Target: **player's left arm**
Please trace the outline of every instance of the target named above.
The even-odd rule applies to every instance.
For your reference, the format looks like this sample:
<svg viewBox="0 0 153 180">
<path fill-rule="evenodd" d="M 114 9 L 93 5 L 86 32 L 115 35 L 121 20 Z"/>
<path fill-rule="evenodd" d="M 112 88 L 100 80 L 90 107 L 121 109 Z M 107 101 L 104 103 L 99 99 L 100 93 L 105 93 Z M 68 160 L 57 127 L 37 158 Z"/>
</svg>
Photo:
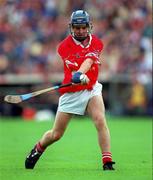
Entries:
<svg viewBox="0 0 153 180">
<path fill-rule="evenodd" d="M 100 64 L 101 54 L 103 47 L 103 43 L 100 41 L 97 42 L 96 51 L 90 52 L 85 55 L 86 60 L 85 58 L 85 60 L 80 67 L 77 72 L 73 74 L 72 78 L 72 82 L 77 83 L 87 84 L 89 83 L 89 79 L 87 75 L 85 73 L 90 70 L 90 69 L 94 62 L 95 63 Z"/>
<path fill-rule="evenodd" d="M 85 73 L 90 70 L 91 67 L 94 62 L 93 59 L 89 58 L 85 59 L 85 60 L 81 65 L 77 72 L 74 73 L 72 77 L 72 82 L 76 83 L 87 84 L 88 84 L 90 80 L 89 79 L 87 75 Z"/>
<path fill-rule="evenodd" d="M 91 58 L 87 58 L 81 65 L 77 72 L 80 72 L 84 74 L 89 70 L 94 62 L 93 61 Z"/>
</svg>

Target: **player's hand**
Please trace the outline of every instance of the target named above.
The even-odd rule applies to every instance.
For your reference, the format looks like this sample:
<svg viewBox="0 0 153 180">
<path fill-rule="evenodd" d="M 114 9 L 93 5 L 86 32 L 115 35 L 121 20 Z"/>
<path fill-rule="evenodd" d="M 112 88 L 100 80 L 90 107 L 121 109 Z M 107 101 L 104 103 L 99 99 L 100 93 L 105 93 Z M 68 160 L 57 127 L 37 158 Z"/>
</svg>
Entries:
<svg viewBox="0 0 153 180">
<path fill-rule="evenodd" d="M 76 83 L 87 84 L 89 83 L 89 79 L 86 74 L 84 74 L 80 72 L 75 72 L 72 77 L 72 82 L 78 84 Z"/>
</svg>

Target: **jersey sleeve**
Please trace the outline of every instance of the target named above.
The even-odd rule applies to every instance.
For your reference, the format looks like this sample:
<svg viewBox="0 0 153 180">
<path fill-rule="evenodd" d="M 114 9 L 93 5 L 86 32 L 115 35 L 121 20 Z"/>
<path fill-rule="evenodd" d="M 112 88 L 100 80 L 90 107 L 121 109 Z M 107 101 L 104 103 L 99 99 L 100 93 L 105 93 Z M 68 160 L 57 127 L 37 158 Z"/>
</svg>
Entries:
<svg viewBox="0 0 153 180">
<path fill-rule="evenodd" d="M 59 43 L 61 44 L 59 45 L 57 50 L 59 55 L 60 55 L 63 60 L 67 58 L 69 55 L 69 48 L 66 44 L 65 42 L 61 42 L 63 43 Z"/>
<path fill-rule="evenodd" d="M 99 63 L 99 58 L 104 46 L 102 41 L 98 39 L 97 39 L 93 42 L 93 46 L 92 50 L 89 51 L 85 56 L 86 60 L 88 58 L 91 58 L 94 62 Z"/>
</svg>

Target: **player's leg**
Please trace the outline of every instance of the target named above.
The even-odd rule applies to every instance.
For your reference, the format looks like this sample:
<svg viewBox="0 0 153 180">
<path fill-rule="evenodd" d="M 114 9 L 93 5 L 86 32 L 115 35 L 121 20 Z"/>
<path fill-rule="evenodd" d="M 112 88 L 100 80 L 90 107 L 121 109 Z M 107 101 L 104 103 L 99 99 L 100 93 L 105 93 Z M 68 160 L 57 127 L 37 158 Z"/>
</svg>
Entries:
<svg viewBox="0 0 153 180">
<path fill-rule="evenodd" d="M 61 112 L 57 112 L 55 120 L 55 122 L 52 129 L 46 132 L 43 136 L 40 141 L 41 146 L 45 149 L 47 146 L 55 142 L 56 141 L 58 141 L 63 135 L 68 124 L 68 123 L 70 120 L 72 116 L 72 115 L 67 113 Z"/>
<path fill-rule="evenodd" d="M 114 169 L 112 165 L 115 162 L 112 162 L 112 158 L 110 146 L 110 135 L 106 120 L 105 113 L 105 109 L 102 96 L 100 95 L 96 96 L 93 96 L 90 100 L 87 107 L 87 110 L 89 114 L 92 118 L 96 127 L 98 135 L 98 140 L 102 155 L 103 167 L 104 170 L 109 169 L 109 170 L 113 170 Z"/>
<path fill-rule="evenodd" d="M 44 151 L 47 147 L 48 146 L 57 141 L 62 137 L 69 122 L 72 116 L 72 115 L 67 113 L 61 112 L 57 112 L 54 124 L 52 129 L 44 133 L 44 134 L 40 140 L 31 151 L 29 155 L 26 157 L 25 166 L 28 169 L 33 169 L 36 163 Z"/>
</svg>

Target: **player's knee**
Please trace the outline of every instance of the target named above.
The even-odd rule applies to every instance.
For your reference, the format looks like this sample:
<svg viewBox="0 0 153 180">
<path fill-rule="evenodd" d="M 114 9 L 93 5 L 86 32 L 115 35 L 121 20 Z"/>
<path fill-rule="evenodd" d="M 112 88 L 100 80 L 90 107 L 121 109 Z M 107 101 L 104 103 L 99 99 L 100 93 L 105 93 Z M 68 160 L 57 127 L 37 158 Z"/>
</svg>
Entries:
<svg viewBox="0 0 153 180">
<path fill-rule="evenodd" d="M 104 128 L 106 126 L 106 122 L 105 117 L 104 115 L 97 115 L 94 117 L 94 121 L 97 128 L 98 129 Z"/>
</svg>

